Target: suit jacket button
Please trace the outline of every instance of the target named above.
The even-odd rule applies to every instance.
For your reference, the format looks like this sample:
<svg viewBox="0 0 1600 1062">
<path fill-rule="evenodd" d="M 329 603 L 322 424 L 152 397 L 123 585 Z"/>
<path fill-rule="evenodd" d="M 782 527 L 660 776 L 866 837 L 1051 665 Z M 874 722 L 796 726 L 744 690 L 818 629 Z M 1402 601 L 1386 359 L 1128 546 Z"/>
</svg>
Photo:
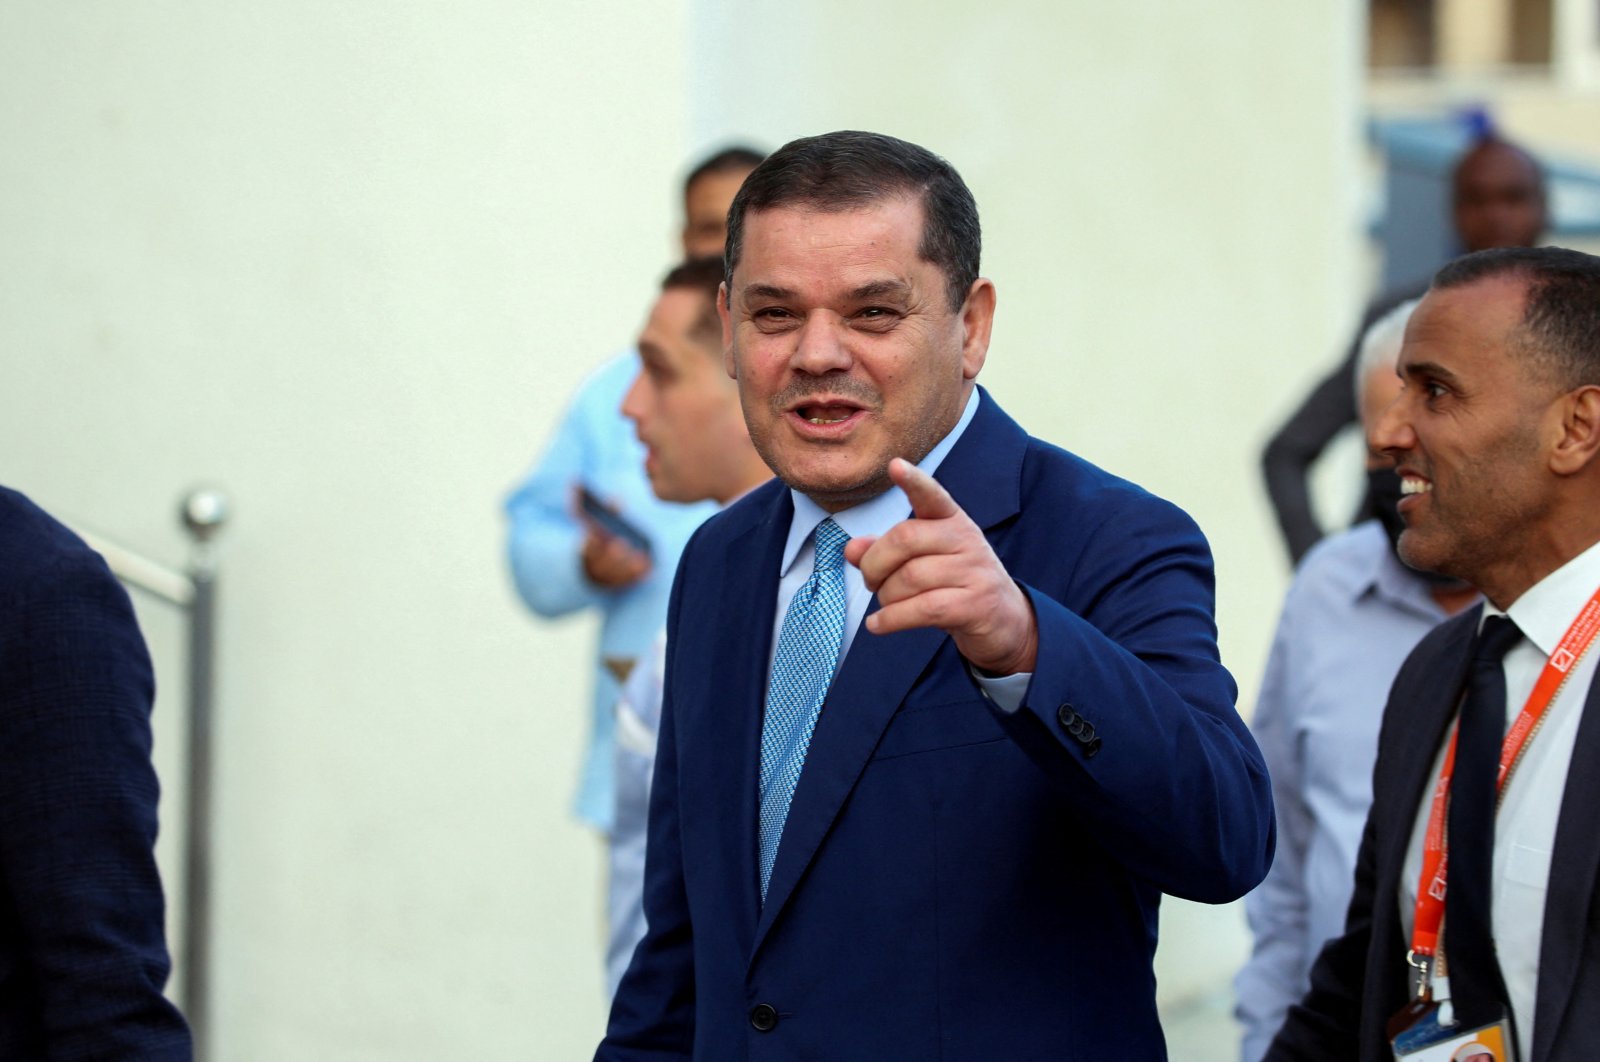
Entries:
<svg viewBox="0 0 1600 1062">
<path fill-rule="evenodd" d="M 1059 707 L 1057 715 L 1060 725 L 1069 730 L 1072 726 L 1079 718 L 1072 705 L 1064 703 Z"/>
<path fill-rule="evenodd" d="M 1100 750 L 1102 743 L 1102 739 L 1096 737 L 1086 743 L 1085 752 L 1086 758 L 1093 758 Z"/>
<path fill-rule="evenodd" d="M 770 1004 L 762 1003 L 757 1005 L 750 1011 L 750 1020 L 753 1027 L 757 1030 L 763 1032 L 771 1031 L 778 1023 L 778 1013 Z"/>
</svg>

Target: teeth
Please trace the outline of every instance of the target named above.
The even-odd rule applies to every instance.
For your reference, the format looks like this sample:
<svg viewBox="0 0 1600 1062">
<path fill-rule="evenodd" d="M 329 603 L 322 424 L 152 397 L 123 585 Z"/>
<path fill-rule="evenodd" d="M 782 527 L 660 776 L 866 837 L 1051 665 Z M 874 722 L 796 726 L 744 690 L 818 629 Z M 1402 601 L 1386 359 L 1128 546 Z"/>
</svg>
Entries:
<svg viewBox="0 0 1600 1062">
<path fill-rule="evenodd" d="M 1432 488 L 1431 482 L 1425 480 L 1409 478 L 1403 478 L 1401 484 L 1401 495 L 1411 495 L 1431 492 Z"/>
<path fill-rule="evenodd" d="M 817 425 L 823 425 L 842 422 L 845 418 L 843 417 L 830 419 L 818 417 L 807 418 L 810 423 Z"/>
</svg>

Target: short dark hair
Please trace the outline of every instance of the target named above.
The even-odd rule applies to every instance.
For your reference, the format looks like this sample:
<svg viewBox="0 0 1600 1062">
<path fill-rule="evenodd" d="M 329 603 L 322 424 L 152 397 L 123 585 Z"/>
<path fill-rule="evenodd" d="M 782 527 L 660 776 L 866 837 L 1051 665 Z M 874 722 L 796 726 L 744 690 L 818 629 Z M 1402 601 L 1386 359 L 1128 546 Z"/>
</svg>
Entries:
<svg viewBox="0 0 1600 1062">
<path fill-rule="evenodd" d="M 753 170 L 766 158 L 765 154 L 747 145 L 735 144 L 723 148 L 701 161 L 690 170 L 682 183 L 685 198 L 694 184 L 703 177 L 716 174 Z"/>
<path fill-rule="evenodd" d="M 661 290 L 686 289 L 696 291 L 705 298 L 704 306 L 691 331 L 691 336 L 698 341 L 717 346 L 720 352 L 721 326 L 717 310 L 718 293 L 722 278 L 722 259 L 716 256 L 687 259 L 675 266 L 666 274 L 661 283 Z"/>
<path fill-rule="evenodd" d="M 733 201 L 729 215 L 725 277 L 730 287 L 741 250 L 745 214 L 794 204 L 829 212 L 851 210 L 897 195 L 919 196 L 924 212 L 924 227 L 918 249 L 919 257 L 944 271 L 950 308 L 959 310 L 980 270 L 981 230 L 975 198 L 951 164 L 924 148 L 889 136 L 861 131 L 841 131 L 790 141 L 752 171 Z"/>
<path fill-rule="evenodd" d="M 1526 305 L 1514 342 L 1517 349 L 1567 389 L 1600 383 L 1600 258 L 1566 248 L 1546 247 L 1538 248 L 1502 248 L 1479 251 L 1454 260 L 1436 274 L 1431 287 L 1446 290 L 1497 277 L 1519 278 L 1526 284 Z"/>
</svg>

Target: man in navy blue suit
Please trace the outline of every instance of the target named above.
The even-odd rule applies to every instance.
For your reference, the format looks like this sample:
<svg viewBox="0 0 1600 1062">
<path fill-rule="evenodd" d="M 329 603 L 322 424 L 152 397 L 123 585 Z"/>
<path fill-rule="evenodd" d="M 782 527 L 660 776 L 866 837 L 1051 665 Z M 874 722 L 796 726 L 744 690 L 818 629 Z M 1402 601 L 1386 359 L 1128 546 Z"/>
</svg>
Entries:
<svg viewBox="0 0 1600 1062">
<path fill-rule="evenodd" d="M 749 176 L 731 210 L 721 311 L 725 352 L 755 447 L 779 477 L 707 522 L 683 555 L 673 594 L 644 902 L 649 927 L 618 992 L 598 1059 L 1165 1058 L 1152 970 L 1160 894 L 1225 903 L 1257 884 L 1270 864 L 1273 832 L 1268 780 L 1258 751 L 1233 707 L 1237 688 L 1217 658 L 1210 551 L 1195 524 L 1176 507 L 1022 431 L 975 382 L 987 354 L 996 289 L 978 273 L 980 230 L 973 196 L 946 161 L 886 135 L 846 132 L 793 141 Z"/>
<path fill-rule="evenodd" d="M 20 494 L 0 487 L 0 1058 L 17 1062 L 51 1059 L 175 1062 L 191 1059 L 190 1035 L 182 1016 L 161 994 L 170 966 L 163 933 L 163 896 L 153 853 L 157 824 L 158 783 L 151 762 L 152 669 L 127 596 L 98 555 Z"/>
</svg>

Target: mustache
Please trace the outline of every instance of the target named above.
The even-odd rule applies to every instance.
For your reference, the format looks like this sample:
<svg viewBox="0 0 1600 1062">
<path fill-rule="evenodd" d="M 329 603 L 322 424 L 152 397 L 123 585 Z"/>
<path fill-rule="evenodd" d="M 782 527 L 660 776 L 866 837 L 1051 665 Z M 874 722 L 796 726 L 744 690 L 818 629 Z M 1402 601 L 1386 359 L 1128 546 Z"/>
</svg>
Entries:
<svg viewBox="0 0 1600 1062">
<path fill-rule="evenodd" d="M 770 399 L 773 409 L 780 412 L 791 408 L 806 399 L 818 396 L 849 399 L 874 412 L 881 410 L 882 396 L 873 388 L 864 382 L 848 377 L 841 377 L 836 379 L 818 378 L 808 378 L 796 380 Z"/>
</svg>

